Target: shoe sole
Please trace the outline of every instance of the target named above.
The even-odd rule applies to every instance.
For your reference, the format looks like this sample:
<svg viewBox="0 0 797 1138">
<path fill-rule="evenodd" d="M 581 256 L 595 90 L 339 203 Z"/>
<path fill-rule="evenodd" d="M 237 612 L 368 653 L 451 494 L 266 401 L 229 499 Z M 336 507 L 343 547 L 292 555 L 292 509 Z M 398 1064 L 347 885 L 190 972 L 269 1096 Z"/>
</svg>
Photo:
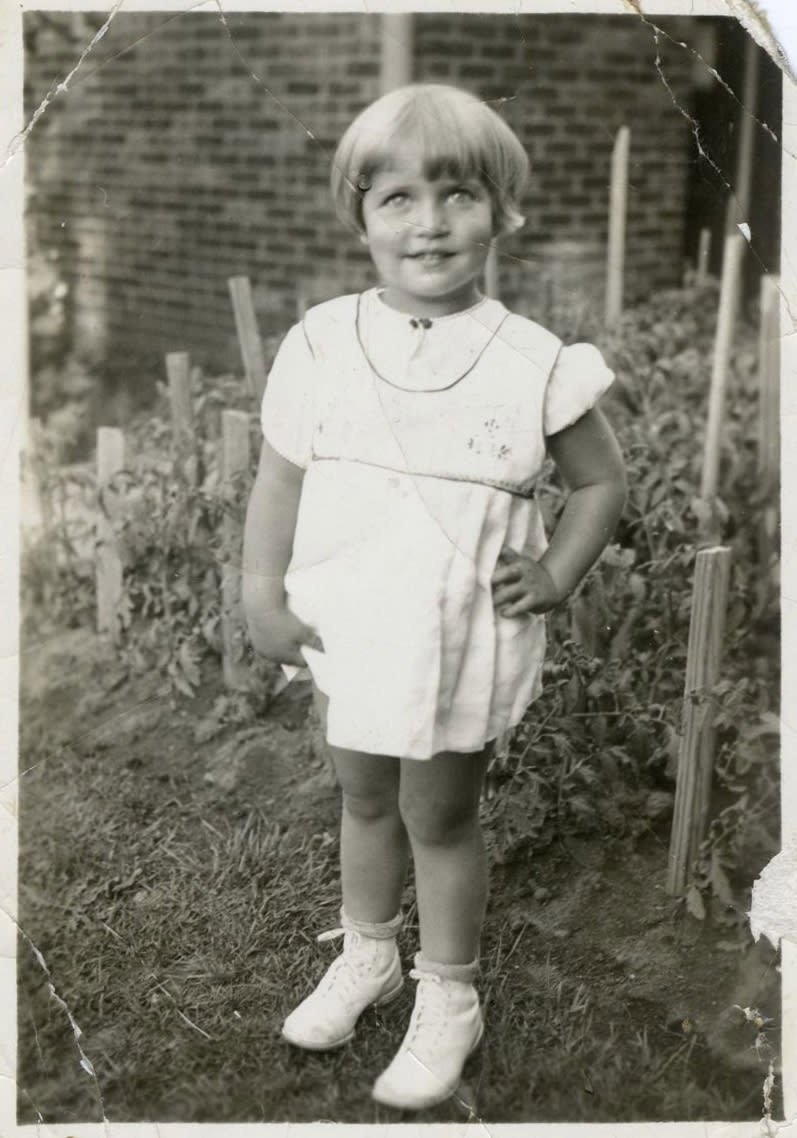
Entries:
<svg viewBox="0 0 797 1138">
<path fill-rule="evenodd" d="M 285 1040 L 295 1046 L 306 1050 L 317 1051 L 333 1050 L 343 1046 L 352 1040 L 355 1034 L 354 1028 L 345 1036 L 333 1041 L 321 1043 L 313 1041 L 307 1041 L 290 1035 L 283 1026 L 281 1035 Z M 398 997 L 402 990 L 404 983 L 402 976 L 396 987 L 379 997 L 364 1008 L 363 1013 L 369 1007 L 379 1007 L 389 1004 Z"/>
<path fill-rule="evenodd" d="M 455 1093 L 461 1081 L 462 1071 L 454 1083 L 433 1096 L 418 1102 L 410 1104 L 393 1100 L 388 1097 L 383 1097 L 372 1091 L 372 1099 L 378 1103 L 397 1110 L 418 1111 L 431 1108 L 445 1101 Z M 477 1037 L 471 1047 L 465 1060 L 466 1063 L 475 1052 L 481 1042 L 484 1032 L 484 1024 L 482 1023 Z"/>
</svg>

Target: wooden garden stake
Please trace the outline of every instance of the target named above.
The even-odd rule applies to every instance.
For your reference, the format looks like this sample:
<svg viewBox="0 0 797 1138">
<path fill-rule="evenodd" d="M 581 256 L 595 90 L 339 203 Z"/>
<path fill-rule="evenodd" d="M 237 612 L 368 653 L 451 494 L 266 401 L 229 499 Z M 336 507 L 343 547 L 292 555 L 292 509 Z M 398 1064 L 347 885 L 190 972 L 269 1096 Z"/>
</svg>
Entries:
<svg viewBox="0 0 797 1138">
<path fill-rule="evenodd" d="M 485 292 L 488 297 L 495 299 L 500 299 L 498 251 L 494 240 L 490 245 L 488 253 L 486 258 L 484 274 L 485 278 Z"/>
<path fill-rule="evenodd" d="M 779 317 L 780 295 L 778 277 L 766 274 L 761 278 L 759 339 L 758 350 L 758 370 L 760 390 L 758 467 L 762 478 L 769 487 L 777 480 L 779 473 Z"/>
<path fill-rule="evenodd" d="M 616 326 L 622 313 L 626 222 L 630 139 L 630 129 L 626 126 L 621 126 L 617 134 L 612 154 L 607 266 L 605 322 L 608 327 Z"/>
<path fill-rule="evenodd" d="M 780 295 L 778 277 L 766 274 L 761 278 L 759 339 L 758 348 L 759 405 L 758 470 L 761 489 L 762 506 L 759 527 L 759 552 L 761 563 L 765 566 L 769 564 L 776 542 L 777 520 L 777 500 L 776 489 L 778 484 L 780 459 L 779 406 L 779 377 L 780 363 L 779 340 L 779 317 Z"/>
<path fill-rule="evenodd" d="M 187 352 L 174 352 L 166 355 L 166 366 L 168 382 L 173 437 L 174 455 L 182 474 L 190 484 L 195 484 L 198 476 L 198 468 L 194 433 L 193 412 L 190 379 L 190 359 Z"/>
<path fill-rule="evenodd" d="M 696 283 L 699 285 L 704 285 L 708 279 L 708 275 L 711 247 L 711 231 L 707 226 L 700 230 L 696 270 Z"/>
<path fill-rule="evenodd" d="M 223 538 L 225 557 L 222 572 L 222 608 L 223 674 L 226 685 L 233 690 L 247 687 L 248 669 L 242 655 L 244 639 L 244 621 L 241 600 L 241 575 L 240 564 L 243 535 L 243 527 L 233 509 L 225 511 L 223 526 Z M 249 419 L 245 412 L 225 409 L 222 413 L 222 476 L 224 489 L 231 489 L 234 480 L 248 470 L 250 458 L 249 435 Z"/>
<path fill-rule="evenodd" d="M 114 530 L 114 521 L 119 515 L 120 504 L 118 495 L 109 489 L 109 483 L 124 467 L 125 444 L 123 432 L 117 428 L 99 427 L 97 435 L 97 483 L 99 506 L 96 529 L 97 546 L 95 561 L 97 618 L 97 629 L 99 633 L 110 633 L 114 640 L 118 640 L 120 629 L 117 613 L 122 593 L 122 564 L 116 546 Z"/>
<path fill-rule="evenodd" d="M 412 82 L 413 73 L 414 37 L 414 21 L 412 12 L 382 13 L 381 20 L 381 50 L 380 73 L 381 88 L 382 94 Z"/>
<path fill-rule="evenodd" d="M 19 444 L 20 466 L 20 527 L 23 534 L 35 534 L 43 529 L 48 535 L 52 528 L 52 506 L 48 495 L 43 493 L 36 455 L 42 430 L 40 418 L 32 417 L 28 425 L 23 419 L 21 426 L 22 437 Z"/>
<path fill-rule="evenodd" d="M 726 233 L 735 232 L 739 223 L 748 222 L 751 197 L 757 101 L 760 50 L 753 37 L 748 37 L 745 50 L 743 88 L 738 108 L 738 141 L 733 193 L 729 196 L 726 211 Z"/>
<path fill-rule="evenodd" d="M 266 372 L 262 345 L 257 324 L 249 278 L 244 276 L 230 278 L 228 282 L 241 354 L 245 372 L 251 390 L 259 404 L 262 399 L 266 383 Z"/>
<path fill-rule="evenodd" d="M 709 805 L 714 754 L 713 707 L 710 692 L 719 678 L 729 583 L 731 553 L 728 547 L 715 547 L 697 552 L 686 668 L 683 733 L 679 755 L 677 780 L 666 889 L 672 895 L 681 893 L 685 887 L 688 873 L 704 835 Z"/>
<path fill-rule="evenodd" d="M 730 351 L 733 339 L 742 260 L 745 247 L 744 238 L 739 234 L 730 234 L 725 240 L 718 318 L 715 340 L 700 496 L 707 507 L 712 507 L 717 491 L 720 455 L 722 424 Z"/>
</svg>

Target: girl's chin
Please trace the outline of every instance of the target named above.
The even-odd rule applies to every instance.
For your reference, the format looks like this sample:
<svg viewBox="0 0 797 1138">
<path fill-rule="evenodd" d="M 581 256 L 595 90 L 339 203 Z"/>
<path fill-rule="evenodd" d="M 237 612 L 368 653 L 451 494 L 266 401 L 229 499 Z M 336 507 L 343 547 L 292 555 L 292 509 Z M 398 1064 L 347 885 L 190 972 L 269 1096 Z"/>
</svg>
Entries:
<svg viewBox="0 0 797 1138">
<path fill-rule="evenodd" d="M 435 309 L 439 311 L 418 312 L 417 314 L 430 316 L 447 314 L 469 306 L 481 298 L 481 293 L 475 280 L 458 286 L 447 285 L 443 282 L 429 281 L 415 282 L 410 286 L 399 287 L 386 285 L 383 294 L 386 301 L 395 307 L 412 311 L 419 306 Z"/>
</svg>

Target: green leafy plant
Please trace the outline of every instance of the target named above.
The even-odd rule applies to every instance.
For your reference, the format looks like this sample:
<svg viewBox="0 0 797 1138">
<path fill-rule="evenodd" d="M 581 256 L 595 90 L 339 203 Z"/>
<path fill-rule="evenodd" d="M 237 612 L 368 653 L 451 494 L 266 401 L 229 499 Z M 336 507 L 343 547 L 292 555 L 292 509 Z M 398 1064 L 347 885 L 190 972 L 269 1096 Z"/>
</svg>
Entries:
<svg viewBox="0 0 797 1138">
<path fill-rule="evenodd" d="M 695 553 L 702 540 L 705 506 L 698 498 L 717 300 L 716 284 L 660 292 L 624 315 L 620 328 L 610 335 L 587 327 L 583 310 L 569 324 L 599 341 L 618 378 L 607 408 L 628 464 L 629 500 L 614 541 L 567 606 L 549 617 L 550 650 L 543 693 L 517 730 L 499 746 L 490 770 L 485 808 L 494 854 L 507 861 L 559 834 L 607 832 L 629 837 L 668 822 L 678 758 Z M 187 697 L 198 692 L 205 660 L 219 659 L 222 564 L 240 553 L 223 547 L 224 517 L 243 518 L 248 477 L 223 485 L 220 464 L 221 411 L 228 406 L 251 407 L 251 395 L 235 375 L 209 376 L 195 368 L 192 374 L 194 444 L 189 455 L 176 456 L 163 384 L 153 414 L 136 418 L 125 433 L 130 463 L 115 485 L 126 502 L 116 527 L 124 568 L 120 651 L 133 667 L 160 671 L 174 692 Z M 778 594 L 775 564 L 760 565 L 755 519 L 770 489 L 756 486 L 756 334 L 752 325 L 740 319 L 733 354 L 723 438 L 721 500 L 716 504 L 724 541 L 734 554 L 722 681 L 713 694 L 718 753 L 711 826 L 695 869 L 692 911 L 743 887 L 735 873 L 744 852 L 763 854 L 772 846 L 777 785 Z M 59 577 L 54 577 L 43 546 L 27 560 L 23 578 L 27 595 L 57 613 L 66 612 L 70 587 L 77 599 L 73 613 L 86 615 L 94 602 L 90 578 L 66 523 L 47 539 L 60 544 Z M 252 694 L 217 699 L 203 723 L 208 738 L 228 724 L 246 725 L 262 712 L 271 677 L 253 672 Z M 564 501 L 563 487 L 551 476 L 541 487 L 542 506 L 549 529 Z M 52 495 L 60 477 L 55 451 L 46 456 Z M 251 413 L 252 461 L 258 453 L 259 423 Z"/>
<path fill-rule="evenodd" d="M 96 490 L 93 474 L 83 466 L 64 467 L 60 462 L 60 443 L 52 429 L 34 424 L 25 466 L 22 471 L 23 483 L 29 487 L 40 515 L 34 527 L 32 519 L 23 517 L 23 546 L 20 580 L 20 593 L 23 627 L 29 632 L 50 625 L 72 627 L 89 622 L 93 617 L 95 602 L 95 574 L 94 570 Z"/>
<path fill-rule="evenodd" d="M 491 763 L 488 811 L 499 858 L 510 859 L 531 842 L 546 843 L 556 832 L 641 831 L 669 818 L 679 751 L 695 553 L 701 545 L 706 506 L 698 497 L 716 309 L 715 284 L 662 292 L 626 314 L 617 334 L 598 336 L 618 378 L 608 411 L 628 464 L 629 497 L 615 540 L 566 607 L 550 616 L 551 649 L 543 695 Z M 722 910 L 747 885 L 735 875 L 738 865 L 769 856 L 777 829 L 777 795 L 778 585 L 775 565 L 760 565 L 755 519 L 766 488 L 758 488 L 755 447 L 757 404 L 755 331 L 740 320 L 732 362 L 723 439 L 721 499 L 716 505 L 724 543 L 731 547 L 733 560 L 721 683 L 711 695 L 718 741 L 710 826 L 697 861 L 688 900 L 691 913 L 704 916 L 709 899 Z M 564 499 L 562 489 L 553 478 L 543 490 L 542 504 L 550 528 Z"/>
<path fill-rule="evenodd" d="M 224 517 L 229 516 L 242 523 L 248 487 L 248 472 L 226 482 L 222 479 L 220 445 L 212 421 L 221 404 L 218 393 L 202 390 L 194 398 L 195 441 L 187 454 L 176 449 L 170 428 L 156 416 L 139 425 L 136 434 L 138 452 L 128 471 L 116 478 L 116 488 L 126 502 L 116 525 L 116 536 L 124 570 L 122 601 L 119 610 L 123 653 L 136 669 L 157 668 L 176 691 L 191 697 L 200 685 L 202 659 L 221 654 L 221 599 L 223 563 L 240 558 L 240 550 L 224 548 Z"/>
</svg>

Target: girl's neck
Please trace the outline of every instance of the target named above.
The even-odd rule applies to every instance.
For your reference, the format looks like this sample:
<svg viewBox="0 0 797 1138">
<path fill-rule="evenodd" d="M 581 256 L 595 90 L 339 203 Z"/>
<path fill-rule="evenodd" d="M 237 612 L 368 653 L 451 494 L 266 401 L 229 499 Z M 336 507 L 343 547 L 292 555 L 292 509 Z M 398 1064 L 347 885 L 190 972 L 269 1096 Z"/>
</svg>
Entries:
<svg viewBox="0 0 797 1138">
<path fill-rule="evenodd" d="M 430 298 L 411 296 L 388 286 L 377 289 L 379 298 L 388 307 L 412 317 L 423 317 L 433 319 L 451 315 L 471 309 L 485 298 L 476 285 L 472 284 L 467 290 L 446 297 Z"/>
</svg>

